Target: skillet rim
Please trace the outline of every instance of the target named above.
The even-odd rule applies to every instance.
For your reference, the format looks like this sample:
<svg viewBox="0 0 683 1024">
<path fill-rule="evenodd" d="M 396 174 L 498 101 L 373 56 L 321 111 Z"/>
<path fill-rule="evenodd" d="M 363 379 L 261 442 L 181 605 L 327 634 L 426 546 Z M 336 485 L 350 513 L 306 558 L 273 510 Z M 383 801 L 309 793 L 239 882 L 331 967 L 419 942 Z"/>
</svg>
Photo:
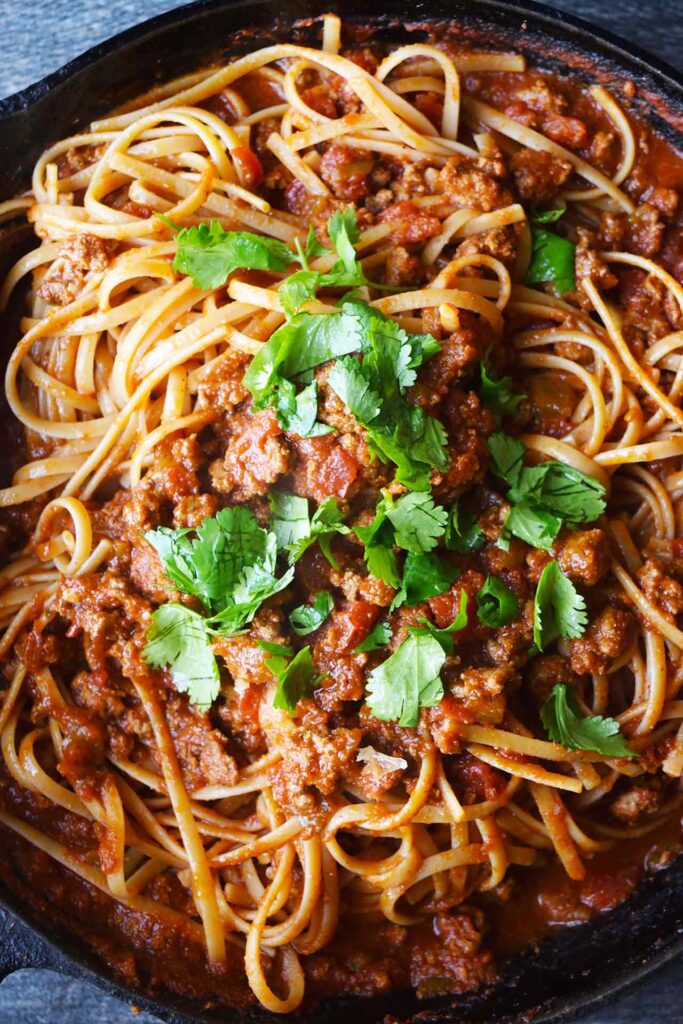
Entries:
<svg viewBox="0 0 683 1024">
<path fill-rule="evenodd" d="M 40 923 L 32 923 L 30 907 L 22 906 L 15 895 L 0 891 L 0 937 L 7 949 L 0 948 L 0 979 L 22 967 L 44 967 L 84 980 L 125 1002 L 133 999 L 138 1006 L 172 1024 L 188 1024 L 202 1019 L 169 992 L 163 992 L 160 999 L 116 981 L 110 968 L 98 962 L 76 939 L 62 940 Z M 638 46 L 604 28 L 575 15 L 532 0 L 473 0 L 468 15 L 493 25 L 496 12 L 517 16 L 523 28 L 528 15 L 530 32 L 558 43 L 558 29 L 563 30 L 562 44 L 579 55 L 592 56 L 590 47 L 597 47 L 615 69 L 654 81 L 655 94 L 683 111 L 683 72 Z M 0 101 L 0 126 L 15 116 L 28 113 L 53 90 L 64 85 L 91 66 L 144 39 L 183 23 L 195 16 L 222 10 L 227 14 L 250 6 L 249 0 L 194 0 L 131 26 L 94 45 L 51 72 Z M 556 997 L 555 1004 L 536 1014 L 526 1011 L 539 1024 L 563 1024 L 622 997 L 683 954 L 683 934 L 679 933 L 662 948 L 649 949 L 641 964 L 619 968 L 609 979 L 574 997 Z M 439 23 L 457 20 L 457 12 L 449 13 L 447 2 L 441 12 L 425 12 L 424 20 Z M 368 16 L 375 17 L 383 12 L 371 5 Z M 315 3 L 316 8 L 324 9 L 325 4 Z M 565 38 L 568 30 L 574 38 Z"/>
</svg>

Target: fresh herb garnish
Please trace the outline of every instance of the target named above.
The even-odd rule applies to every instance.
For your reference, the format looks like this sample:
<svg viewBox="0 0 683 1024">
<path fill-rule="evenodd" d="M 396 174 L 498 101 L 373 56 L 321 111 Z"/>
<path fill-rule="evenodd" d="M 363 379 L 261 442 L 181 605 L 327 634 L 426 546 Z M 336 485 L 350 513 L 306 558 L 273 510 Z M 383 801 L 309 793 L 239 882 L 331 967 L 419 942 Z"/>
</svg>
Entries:
<svg viewBox="0 0 683 1024">
<path fill-rule="evenodd" d="M 521 394 L 514 394 L 512 390 L 512 378 L 508 376 L 495 380 L 491 377 L 486 366 L 482 361 L 480 365 L 480 381 L 478 393 L 483 405 L 490 410 L 499 425 L 504 415 L 514 416 L 525 396 Z"/>
<path fill-rule="evenodd" d="M 273 707 L 286 712 L 292 717 L 295 713 L 298 702 L 311 693 L 314 685 L 318 678 L 312 659 L 310 646 L 305 646 L 292 658 L 281 652 L 274 653 L 265 659 L 266 665 L 278 682 L 278 686 L 273 702 Z"/>
<path fill-rule="evenodd" d="M 459 610 L 454 620 L 448 627 L 440 628 L 435 626 L 422 616 L 418 618 L 420 625 L 408 627 L 408 633 L 417 636 L 430 636 L 438 641 L 447 655 L 452 655 L 454 646 L 454 633 L 459 632 L 468 625 L 467 600 L 467 592 L 463 589 L 461 593 Z"/>
<path fill-rule="evenodd" d="M 434 637 L 425 635 L 409 635 L 393 654 L 369 674 L 367 684 L 367 703 L 374 717 L 386 721 L 398 721 L 399 725 L 406 727 L 414 727 L 418 724 L 420 708 L 434 706 L 443 698 L 443 686 L 439 675 L 446 656 L 442 646 Z"/>
<path fill-rule="evenodd" d="M 387 622 L 377 622 L 362 642 L 357 645 L 352 652 L 354 655 L 362 653 L 374 651 L 388 644 L 392 637 L 392 632 Z"/>
<path fill-rule="evenodd" d="M 220 687 L 218 667 L 210 645 L 211 632 L 206 628 L 206 621 L 203 616 L 180 604 L 172 602 L 158 608 L 153 615 L 148 632 L 144 655 L 146 662 L 154 668 L 168 668 L 172 674 L 174 685 L 178 691 L 187 693 L 191 702 L 201 708 L 207 708 L 218 695 Z"/>
<path fill-rule="evenodd" d="M 539 580 L 534 600 L 534 614 L 533 637 L 536 646 L 540 652 L 559 637 L 572 639 L 582 636 L 587 624 L 587 613 L 585 600 L 568 577 L 562 573 L 557 562 L 551 561 L 544 569 Z"/>
<path fill-rule="evenodd" d="M 355 210 L 349 206 L 332 214 L 327 224 L 327 230 L 339 260 L 326 272 L 311 270 L 308 264 L 313 255 L 327 255 L 330 251 L 318 243 L 312 248 L 310 230 L 306 251 L 298 245 L 298 259 L 303 268 L 286 279 L 279 288 L 280 300 L 287 316 L 294 316 L 302 306 L 314 297 L 318 289 L 326 287 L 338 287 L 350 289 L 370 284 L 365 275 L 354 248 L 360 236 Z"/>
<path fill-rule="evenodd" d="M 371 451 L 383 462 L 392 461 L 397 467 L 396 480 L 412 490 L 428 491 L 431 468 L 447 469 L 446 433 L 440 422 L 406 400 L 403 392 L 415 382 L 417 368 L 439 349 L 431 335 L 410 335 L 395 322 L 364 303 L 356 301 L 345 303 L 343 309 L 347 315 L 356 321 L 363 335 L 362 362 L 348 357 L 338 359 L 329 374 L 329 384 L 368 433 L 368 441 Z"/>
<path fill-rule="evenodd" d="M 295 633 L 300 636 L 305 636 L 319 628 L 326 620 L 334 608 L 334 601 L 329 591 L 321 591 L 316 594 L 312 604 L 299 606 L 292 611 L 289 617 L 290 624 Z"/>
<path fill-rule="evenodd" d="M 310 517 L 308 499 L 281 492 L 270 492 L 269 502 L 273 515 L 271 528 L 277 540 L 278 548 L 288 551 L 290 562 L 296 562 L 310 546 L 317 542 L 326 558 L 335 569 L 338 565 L 331 551 L 331 541 L 335 535 L 350 533 L 349 529 L 343 522 L 343 515 L 335 498 L 331 497 L 324 500 Z"/>
<path fill-rule="evenodd" d="M 290 264 L 296 260 L 296 256 L 285 243 L 277 239 L 244 231 L 225 231 L 217 220 L 178 230 L 175 224 L 161 214 L 156 216 L 177 233 L 177 250 L 173 264 L 174 269 L 190 277 L 195 287 L 205 290 L 215 289 L 223 285 L 234 270 L 241 269 L 251 269 L 284 272 Z"/>
<path fill-rule="evenodd" d="M 549 223 L 558 221 L 567 212 L 567 204 L 563 199 L 559 206 L 540 211 L 532 211 L 530 218 L 533 223 Z"/>
<path fill-rule="evenodd" d="M 260 527 L 253 514 L 247 508 L 226 508 L 204 521 L 196 530 L 159 528 L 144 535 L 160 556 L 167 578 L 176 588 L 200 600 L 205 612 L 205 617 L 174 603 L 161 606 L 153 614 L 144 656 L 154 667 L 168 667 L 178 689 L 189 692 L 194 702 L 206 707 L 218 693 L 218 672 L 210 648 L 210 637 L 218 633 L 229 634 L 237 632 L 250 621 L 261 604 L 291 583 L 294 569 L 290 568 L 280 578 L 276 577 L 277 540 L 275 534 Z M 196 660 L 196 672 L 193 671 L 193 656 Z"/>
<path fill-rule="evenodd" d="M 532 217 L 530 224 L 532 239 L 532 256 L 525 280 L 527 284 L 536 284 L 546 282 L 553 283 L 560 293 L 576 290 L 575 265 L 576 246 L 565 238 L 537 225 L 557 221 L 565 211 L 566 207 L 545 211 Z"/>
<path fill-rule="evenodd" d="M 522 442 L 503 433 L 496 433 L 486 442 L 492 457 L 492 472 L 506 481 L 510 487 L 506 498 L 513 506 L 504 523 L 505 533 L 514 535 L 535 547 L 549 549 L 563 525 L 572 528 L 582 523 L 595 521 L 605 510 L 605 489 L 600 483 L 577 470 L 556 460 L 549 460 L 532 467 L 525 467 L 524 460 L 526 449 Z"/>
<path fill-rule="evenodd" d="M 619 724 L 614 718 L 598 716 L 582 717 L 573 693 L 565 684 L 556 684 L 550 696 L 541 709 L 541 720 L 551 740 L 570 751 L 583 750 L 594 751 L 610 758 L 630 758 L 636 756 L 621 733 Z"/>
<path fill-rule="evenodd" d="M 391 605 L 392 610 L 403 604 L 410 606 L 426 601 L 431 597 L 438 596 L 447 591 L 459 576 L 460 571 L 447 560 L 432 553 L 417 554 L 410 551 L 405 560 L 400 588 Z"/>
<path fill-rule="evenodd" d="M 456 502 L 449 511 L 444 539 L 445 547 L 449 550 L 464 554 L 480 550 L 485 541 L 485 537 L 473 513 Z"/>
<path fill-rule="evenodd" d="M 477 613 L 479 620 L 484 624 L 493 628 L 498 628 L 512 621 L 517 617 L 519 610 L 519 602 L 516 596 L 508 586 L 494 576 L 488 576 L 484 584 L 476 595 Z"/>
<path fill-rule="evenodd" d="M 297 393 L 295 385 L 284 379 L 280 384 L 277 393 L 275 408 L 279 424 L 286 430 L 303 438 L 319 436 L 332 432 L 332 428 L 327 425 L 317 421 L 318 410 L 317 383 L 312 382 Z"/>
<path fill-rule="evenodd" d="M 424 492 L 414 492 L 402 496 L 395 502 L 389 494 L 384 494 L 377 505 L 372 523 L 365 527 L 355 527 L 354 531 L 365 547 L 365 559 L 370 573 L 397 589 L 400 587 L 400 575 L 394 545 L 417 554 L 432 550 L 445 531 L 448 515 L 442 506 L 435 505 L 432 496 Z"/>
</svg>

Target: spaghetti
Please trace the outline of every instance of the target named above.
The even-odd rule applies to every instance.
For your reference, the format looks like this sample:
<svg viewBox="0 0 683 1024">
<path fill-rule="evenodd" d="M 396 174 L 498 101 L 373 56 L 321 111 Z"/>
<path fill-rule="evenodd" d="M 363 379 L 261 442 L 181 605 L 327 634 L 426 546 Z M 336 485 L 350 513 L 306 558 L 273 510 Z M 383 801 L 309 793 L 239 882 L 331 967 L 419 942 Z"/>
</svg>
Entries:
<svg viewBox="0 0 683 1024">
<path fill-rule="evenodd" d="M 288 1014 L 311 990 L 366 992 L 412 982 L 421 994 L 477 986 L 493 977 L 492 955 L 480 944 L 481 914 L 513 884 L 537 885 L 549 863 L 561 864 L 575 901 L 593 866 L 624 841 L 640 842 L 680 816 L 683 742 L 682 662 L 683 301 L 676 192 L 641 161 L 648 134 L 603 86 L 587 89 L 528 70 L 520 55 L 462 51 L 443 41 L 343 50 L 341 22 L 323 17 L 320 49 L 282 42 L 160 88 L 130 108 L 48 148 L 35 167 L 30 193 L 0 206 L 2 220 L 27 216 L 40 242 L 10 270 L 0 296 L 4 307 L 21 304 L 21 337 L 10 355 L 5 380 L 6 402 L 24 434 L 22 463 L 0 493 L 6 558 L 0 577 L 2 667 L 0 820 L 8 835 L 8 878 L 45 896 L 51 885 L 39 850 L 68 873 L 63 897 L 104 915 L 98 948 L 129 947 L 149 975 L 178 990 L 229 1003 L 244 1001 L 241 977 L 266 1010 Z M 282 495 L 339 513 L 326 532 L 308 522 L 307 551 L 279 545 L 273 588 L 231 629 L 222 592 L 203 602 L 172 573 L 157 534 L 181 545 L 224 510 L 249 509 L 251 529 L 268 531 Z M 371 372 L 370 333 L 277 385 L 313 388 L 315 413 L 307 431 L 249 383 L 248 366 L 294 325 L 347 323 L 359 304 L 368 332 L 380 331 L 376 363 L 398 346 L 414 346 L 372 414 L 350 398 L 350 380 Z M 160 608 L 174 607 L 206 633 L 218 689 L 208 702 L 188 698 L 187 676 L 148 655 Z M 286 248 L 283 267 L 244 261 L 207 287 L 183 245 L 211 224 L 216 240 L 241 231 Z M 529 483 L 553 465 L 562 482 L 602 505 L 569 513 Z M 282 678 L 306 654 L 316 673 L 289 707 Z M 549 719 L 562 697 L 583 740 Z M 145 921 L 172 938 L 152 956 L 145 944 Z M 427 468 L 427 483 L 408 480 L 410 458 Z M 503 445 L 525 453 L 517 468 L 503 465 Z M 526 516 L 555 533 L 536 544 Z M 385 420 L 392 408 L 401 426 L 388 446 Z M 403 710 L 392 714 L 385 702 L 404 685 Z M 306 295 L 290 309 L 294 273 Z M 399 666 L 413 656 L 410 694 Z M 419 510 L 435 518 L 426 542 Z M 670 180 L 683 168 L 669 152 Z"/>
</svg>

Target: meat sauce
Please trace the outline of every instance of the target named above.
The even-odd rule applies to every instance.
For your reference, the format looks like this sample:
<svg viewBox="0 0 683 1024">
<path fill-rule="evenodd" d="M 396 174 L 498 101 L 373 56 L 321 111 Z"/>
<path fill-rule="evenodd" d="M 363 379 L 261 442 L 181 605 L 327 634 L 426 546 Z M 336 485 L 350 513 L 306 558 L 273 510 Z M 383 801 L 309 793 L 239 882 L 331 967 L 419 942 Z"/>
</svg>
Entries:
<svg viewBox="0 0 683 1024">
<path fill-rule="evenodd" d="M 93 586 L 86 579 L 69 581 L 69 606 L 61 605 L 67 626 L 49 651 L 44 638 L 34 636 L 36 663 L 82 664 L 75 645 L 88 635 L 90 670 L 81 669 L 73 682 L 83 720 L 61 723 L 68 739 L 59 773 L 95 787 L 104 745 L 133 760 L 144 747 L 150 769 L 159 770 L 119 662 L 111 659 L 113 622 L 137 635 L 156 601 L 169 599 L 159 568 L 130 538 L 172 516 L 173 526 L 195 526 L 218 508 L 226 496 L 262 511 L 271 483 L 286 475 L 296 493 L 320 501 L 332 495 L 349 503 L 389 482 L 323 380 L 318 379 L 324 415 L 338 433 L 290 442 L 270 411 L 249 415 L 240 381 L 247 362 L 237 353 L 202 387 L 233 419 L 201 439 L 172 443 L 155 460 L 146 491 L 92 504 L 99 531 L 114 539 L 121 573 Z M 436 907 L 430 921 L 412 928 L 344 912 L 334 941 L 304 961 L 309 989 L 316 998 L 335 992 L 372 995 L 412 984 L 420 995 L 469 989 L 492 981 L 503 959 L 557 927 L 582 923 L 623 901 L 647 873 L 670 863 L 682 847 L 678 822 L 585 859 L 586 878 L 573 882 L 550 853 L 545 865 L 515 869 L 490 893 L 475 893 L 460 907 Z M 419 737 L 345 706 L 362 698 L 367 665 L 352 653 L 392 602 L 392 591 L 364 573 L 359 547 L 344 537 L 334 543 L 339 566 L 333 570 L 316 550 L 306 553 L 297 580 L 299 598 L 305 602 L 324 586 L 342 594 L 341 605 L 311 640 L 316 669 L 329 675 L 302 714 L 322 746 L 301 744 L 286 755 L 272 785 L 276 796 L 288 810 L 324 820 L 339 776 L 356 772 L 355 757 L 360 742 L 376 742 L 393 756 L 419 757 Z M 175 919 L 155 921 L 115 903 L 15 834 L 4 831 L 0 876 L 35 912 L 90 943 L 125 983 L 152 991 L 164 988 L 205 1003 L 246 1006 L 251 1000 L 244 984 L 241 949 L 229 944 L 227 966 L 208 969 L 195 912 L 191 927 Z M 462 572 L 450 591 L 416 608 L 392 613 L 398 630 L 425 614 L 441 629 L 452 623 L 464 591 L 470 596 L 468 622 L 460 637 L 469 667 L 457 696 L 428 711 L 429 724 L 441 752 L 455 758 L 448 771 L 465 804 L 496 799 L 508 780 L 498 769 L 460 756 L 459 729 L 470 722 L 503 723 L 506 687 L 521 718 L 525 703 L 513 695 L 532 636 L 527 618 L 493 632 L 473 615 L 474 597 L 494 567 L 525 606 L 545 564 L 513 540 L 507 553 L 489 542 L 478 555 L 452 557 Z M 620 152 L 612 123 L 579 82 L 531 72 L 466 74 L 464 88 L 612 175 Z M 388 281 L 418 285 L 422 269 L 412 249 L 437 234 L 441 223 L 410 203 L 420 185 L 411 168 L 392 186 L 392 169 L 366 154 L 325 148 L 319 172 L 341 204 L 357 203 L 359 221 L 390 223 L 395 250 Z M 442 401 L 454 462 L 434 491 L 445 495 L 481 479 L 486 456 L 482 441 L 495 427 L 464 381 L 491 341 L 481 323 L 464 315 L 416 387 L 418 402 L 428 408 Z M 246 685 L 236 701 L 200 717 L 159 681 L 187 788 L 229 783 L 246 758 L 263 754 L 254 686 Z M 619 235 L 635 251 L 654 255 L 683 281 L 679 191 L 683 188 L 683 159 L 641 123 L 635 123 L 639 149 L 636 166 L 623 187 L 639 205 L 640 223 L 616 214 L 598 230 Z M 635 619 L 630 609 L 598 607 L 587 635 L 570 643 L 567 657 L 544 655 L 525 676 L 527 699 L 542 704 L 551 681 L 597 671 L 628 648 Z M 499 204 L 502 190 L 551 202 L 561 188 L 576 184 L 561 161 L 518 161 L 506 182 L 478 172 L 445 174 L 443 191 L 467 195 L 483 211 Z M 1 805 L 93 862 L 101 839 L 97 829 L 1 776 Z M 290 212 L 320 228 L 331 209 L 277 178 L 265 148 L 257 142 L 239 157 L 248 184 L 285 197 Z M 571 403 L 563 377 L 536 377 L 524 411 L 529 428 L 559 437 L 566 432 Z M 607 572 L 610 557 L 601 529 L 563 537 L 556 554 L 564 571 L 592 588 Z M 647 292 L 642 276 L 619 272 L 619 297 L 634 341 L 668 322 L 663 297 Z M 263 654 L 243 636 L 222 640 L 221 656 L 241 679 L 263 681 Z M 615 806 L 614 817 L 636 825 L 657 809 L 661 793 L 645 780 L 642 800 Z M 252 76 L 234 86 L 252 110 L 279 102 L 276 90 Z M 311 84 L 306 102 L 336 117 L 345 100 L 343 90 L 321 91 Z M 146 893 L 171 908 L 187 911 L 188 891 L 160 882 Z M 672 615 L 683 608 L 681 582 L 668 576 Z M 217 98 L 207 107 L 229 123 L 234 115 L 230 101 Z M 435 122 L 440 115 L 440 97 L 422 100 L 423 112 Z M 484 503 L 479 517 L 484 529 L 499 513 Z M 280 619 L 265 619 L 262 635 L 276 637 Z M 353 57 L 368 66 L 376 57 L 365 47 Z M 504 259 L 505 238 L 489 240 L 497 255 Z M 25 509 L 17 533 L 30 528 L 31 510 Z M 275 977 L 281 965 L 277 955 L 266 970 Z M 30 637 L 22 655 L 30 663 Z"/>
</svg>

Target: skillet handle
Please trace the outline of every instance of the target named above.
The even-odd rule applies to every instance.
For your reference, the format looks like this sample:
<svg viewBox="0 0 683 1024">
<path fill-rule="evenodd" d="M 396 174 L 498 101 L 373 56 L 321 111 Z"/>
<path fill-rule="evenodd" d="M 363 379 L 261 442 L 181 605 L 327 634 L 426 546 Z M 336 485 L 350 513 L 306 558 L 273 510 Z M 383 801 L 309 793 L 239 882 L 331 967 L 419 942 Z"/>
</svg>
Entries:
<svg viewBox="0 0 683 1024">
<path fill-rule="evenodd" d="M 7 911 L 0 907 L 0 981 L 18 969 L 46 966 L 49 959 L 47 952 L 39 936 L 32 932 L 29 927 L 17 919 Z"/>
</svg>

